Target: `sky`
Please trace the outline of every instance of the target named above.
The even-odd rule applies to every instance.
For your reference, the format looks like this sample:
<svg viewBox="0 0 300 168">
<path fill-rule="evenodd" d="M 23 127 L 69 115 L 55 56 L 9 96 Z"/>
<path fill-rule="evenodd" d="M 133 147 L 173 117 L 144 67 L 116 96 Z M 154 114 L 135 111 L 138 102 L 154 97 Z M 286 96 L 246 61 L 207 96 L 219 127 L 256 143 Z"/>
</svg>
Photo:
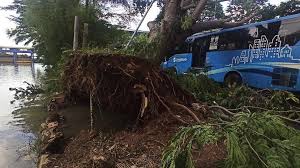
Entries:
<svg viewBox="0 0 300 168">
<path fill-rule="evenodd" d="M 0 10 L 0 46 L 24 46 L 24 44 L 15 44 L 14 40 L 9 38 L 7 35 L 7 29 L 10 29 L 15 27 L 16 25 L 7 18 L 11 15 L 15 15 L 16 14 L 12 11 L 6 11 Z M 159 12 L 159 9 L 155 3 L 151 9 L 150 10 L 143 23 L 140 28 L 140 30 L 148 30 L 147 23 L 155 19 Z M 0 7 L 6 6 L 12 3 L 14 1 L 12 0 L 0 0 Z M 277 5 L 281 2 L 287 0 L 269 0 L 270 3 L 273 4 Z M 137 26 L 139 22 L 139 20 L 137 20 L 131 24 L 131 29 L 136 29 Z"/>
</svg>

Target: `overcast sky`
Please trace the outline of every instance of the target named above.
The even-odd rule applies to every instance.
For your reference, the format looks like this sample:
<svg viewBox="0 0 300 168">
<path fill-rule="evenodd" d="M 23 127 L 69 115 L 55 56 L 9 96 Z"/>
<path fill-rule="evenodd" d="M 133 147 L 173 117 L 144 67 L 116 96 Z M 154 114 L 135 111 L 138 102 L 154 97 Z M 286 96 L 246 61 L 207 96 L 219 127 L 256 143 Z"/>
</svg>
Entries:
<svg viewBox="0 0 300 168">
<path fill-rule="evenodd" d="M 0 10 L 0 46 L 23 46 L 23 44 L 16 45 L 13 39 L 9 39 L 6 33 L 8 28 L 9 29 L 16 27 L 14 26 L 16 25 L 7 18 L 11 15 L 14 15 L 15 13 L 11 11 L 6 11 Z M 147 23 L 149 21 L 150 21 L 154 20 L 159 12 L 159 8 L 155 5 L 157 4 L 155 3 L 149 13 L 145 19 L 144 23 L 142 24 L 140 29 L 143 30 L 148 30 Z M 0 6 L 6 6 L 12 3 L 13 0 L 0 0 Z M 270 3 L 278 5 L 281 2 L 287 0 L 270 0 Z M 138 23 L 138 19 L 137 22 L 130 27 L 133 29 L 135 29 Z"/>
</svg>

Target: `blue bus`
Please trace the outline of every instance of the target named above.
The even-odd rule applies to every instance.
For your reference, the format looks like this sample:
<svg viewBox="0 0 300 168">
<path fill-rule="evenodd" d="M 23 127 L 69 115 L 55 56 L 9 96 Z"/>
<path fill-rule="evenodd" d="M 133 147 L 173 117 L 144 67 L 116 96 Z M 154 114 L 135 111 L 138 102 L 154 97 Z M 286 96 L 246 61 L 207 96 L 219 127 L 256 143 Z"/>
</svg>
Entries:
<svg viewBox="0 0 300 168">
<path fill-rule="evenodd" d="M 223 82 L 229 87 L 241 84 L 245 84 L 257 88 L 267 88 L 277 90 L 300 91 L 300 76 L 299 72 L 300 66 L 300 14 L 288 16 L 241 26 L 232 28 L 218 30 L 205 33 L 197 33 L 187 38 L 181 50 L 164 62 L 162 64 L 163 69 L 169 69 L 174 70 L 177 74 L 181 74 L 196 70 L 201 70 L 210 78 L 218 82 Z"/>
</svg>

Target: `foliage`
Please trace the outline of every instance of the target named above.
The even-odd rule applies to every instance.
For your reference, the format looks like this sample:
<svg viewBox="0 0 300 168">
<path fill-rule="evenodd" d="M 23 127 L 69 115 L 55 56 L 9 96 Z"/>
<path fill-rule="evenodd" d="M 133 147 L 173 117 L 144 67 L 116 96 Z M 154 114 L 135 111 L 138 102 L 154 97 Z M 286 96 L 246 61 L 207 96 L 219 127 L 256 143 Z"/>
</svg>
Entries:
<svg viewBox="0 0 300 168">
<path fill-rule="evenodd" d="M 222 2 L 217 2 L 213 0 L 209 0 L 206 6 L 206 7 L 203 12 L 202 12 L 199 20 L 204 21 L 206 21 L 216 19 L 220 19 L 225 17 L 225 15 L 222 4 L 220 3 Z"/>
<path fill-rule="evenodd" d="M 15 92 L 14 97 L 15 100 L 20 100 L 25 99 L 29 101 L 31 101 L 35 99 L 38 95 L 43 93 L 45 91 L 37 85 L 31 84 L 25 81 L 22 83 L 25 83 L 27 86 L 25 88 L 21 87 L 17 88 L 9 88 L 10 91 L 14 91 Z"/>
<path fill-rule="evenodd" d="M 201 75 L 187 74 L 185 75 L 172 75 L 173 79 L 175 79 L 177 83 L 178 83 L 185 89 L 192 93 L 197 99 L 203 101 L 203 102 L 214 103 L 212 102 L 217 100 L 215 99 L 220 97 L 223 98 L 224 96 L 222 95 L 225 89 L 219 84 L 209 79 L 206 75 Z"/>
<path fill-rule="evenodd" d="M 23 0 L 25 1 L 14 0 L 13 4 L 4 8 L 6 10 L 15 10 L 19 16 L 12 16 L 11 20 L 17 23 L 17 28 L 8 31 L 9 37 L 15 37 L 15 41 L 18 43 L 24 41 L 26 45 L 31 43 L 39 56 L 43 57 L 44 63 L 54 65 L 60 58 L 63 50 L 72 48 L 73 36 L 73 28 L 74 16 L 80 16 L 81 26 L 82 27 L 84 23 L 89 23 L 89 40 L 91 46 L 104 46 L 116 40 L 123 32 L 117 29 L 118 27 L 112 25 L 105 21 L 98 18 L 101 14 L 101 12 L 93 8 L 86 8 L 77 0 L 59 0 L 53 1 L 43 0 L 39 1 L 31 0 Z M 81 33 L 80 34 L 80 40 L 81 38 Z"/>
<path fill-rule="evenodd" d="M 183 30 L 187 30 L 191 28 L 193 23 L 192 17 L 190 16 L 185 16 L 181 18 L 181 27 Z"/>
<path fill-rule="evenodd" d="M 231 20 L 237 21 L 235 20 L 240 20 L 245 16 L 249 15 L 249 13 L 254 12 L 252 11 L 257 10 L 263 8 L 268 0 L 232 0 L 229 5 L 227 9 L 227 11 L 230 15 L 229 16 L 233 19 Z"/>
<path fill-rule="evenodd" d="M 174 168 L 179 166 L 177 165 L 182 165 L 181 167 L 191 168 L 195 167 L 193 166 L 192 153 L 192 146 L 197 143 L 198 149 L 198 150 L 202 150 L 201 149 L 205 144 L 214 143 L 220 138 L 220 135 L 216 132 L 212 126 L 208 125 L 196 125 L 194 126 L 188 127 L 184 127 L 172 138 L 171 142 L 165 151 L 164 150 L 162 161 L 163 159 L 163 163 L 162 167 L 165 168 Z"/>
<path fill-rule="evenodd" d="M 136 55 L 144 58 L 151 59 L 155 59 L 158 54 L 158 42 L 154 40 L 155 41 L 150 41 L 147 35 L 148 34 L 141 34 L 137 36 L 136 36 L 128 48 L 129 49 L 124 50 L 124 52 L 131 55 Z"/>
<path fill-rule="evenodd" d="M 58 93 L 62 91 L 63 85 L 63 84 L 61 80 L 65 66 L 65 65 L 69 58 L 71 51 L 69 50 L 63 52 L 61 57 L 60 59 L 55 65 L 51 66 L 47 66 L 45 70 L 45 74 L 42 79 L 42 86 L 45 91 L 45 94 L 49 96 L 49 95 Z"/>
<path fill-rule="evenodd" d="M 279 17 L 295 14 L 300 13 L 300 1 L 296 0 L 288 0 L 290 1 L 282 2 L 281 2 L 279 6 L 271 5 L 269 4 L 263 7 L 263 9 L 261 13 L 261 16 L 257 21 L 272 19 L 276 17 L 281 16 Z"/>
<path fill-rule="evenodd" d="M 274 13 L 275 13 L 280 16 L 284 16 L 300 13 L 300 1 L 296 0 L 290 0 L 286 2 L 282 2 L 276 9 Z"/>
<path fill-rule="evenodd" d="M 223 106 L 230 109 L 237 109 L 242 108 L 245 106 L 254 106 L 262 108 L 276 111 L 291 110 L 296 110 L 299 103 L 299 99 L 293 94 L 287 91 L 274 91 L 266 89 L 262 90 L 256 90 L 246 86 L 243 86 L 231 89 L 223 86 L 220 84 L 210 79 L 205 75 L 185 74 L 187 75 L 171 75 L 181 86 L 195 95 L 197 99 L 203 102 L 206 102 L 211 105 L 216 104 Z"/>
<path fill-rule="evenodd" d="M 300 132 L 284 123 L 281 116 L 285 116 L 291 119 L 299 119 L 299 99 L 293 94 L 287 91 L 255 90 L 245 86 L 238 87 L 232 89 L 226 88 L 202 75 L 187 74 L 182 76 L 172 76 L 181 86 L 192 93 L 201 101 L 206 102 L 210 105 L 216 105 L 225 107 L 232 111 L 233 115 L 223 118 L 219 115 L 220 111 L 212 111 L 213 114 L 218 114 L 211 116 L 214 122 L 213 124 L 201 124 L 182 128 L 173 138 L 168 146 L 165 150 L 162 160 L 163 167 L 185 167 L 190 168 L 194 167 L 192 154 L 195 150 L 200 151 L 204 147 L 206 143 L 197 143 L 199 142 L 215 143 L 225 139 L 227 150 L 227 156 L 224 160 L 222 167 L 254 167 L 299 167 L 300 153 Z M 186 166 L 180 166 L 179 159 Z M 191 147 L 196 144 L 198 148 Z"/>
<path fill-rule="evenodd" d="M 192 152 L 196 150 L 201 151 L 205 144 L 215 143 L 219 140 L 226 139 L 227 145 L 227 158 L 225 158 L 223 167 L 245 167 L 249 168 L 268 167 L 299 167 L 300 151 L 300 132 L 291 127 L 287 127 L 278 117 L 267 113 L 245 113 L 241 112 L 236 114 L 233 118 L 232 122 L 221 123 L 212 125 L 208 124 L 191 126 L 182 128 L 173 138 L 163 154 L 162 163 L 162 167 L 167 168 L 183 167 L 190 168 L 194 168 Z M 191 147 L 197 144 L 197 149 Z M 185 163 L 179 163 L 178 160 L 179 160 Z M 185 166 L 178 166 L 183 164 Z"/>
</svg>

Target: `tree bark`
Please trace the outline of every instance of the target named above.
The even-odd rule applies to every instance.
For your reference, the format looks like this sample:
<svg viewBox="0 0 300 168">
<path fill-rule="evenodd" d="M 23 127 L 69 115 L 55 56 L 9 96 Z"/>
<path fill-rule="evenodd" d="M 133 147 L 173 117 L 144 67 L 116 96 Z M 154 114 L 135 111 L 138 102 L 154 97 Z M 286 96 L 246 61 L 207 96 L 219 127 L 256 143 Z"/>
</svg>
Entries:
<svg viewBox="0 0 300 168">
<path fill-rule="evenodd" d="M 218 28 L 229 28 L 239 26 L 244 24 L 245 23 L 249 22 L 249 20 L 250 20 L 258 14 L 260 13 L 256 11 L 254 12 L 248 16 L 241 20 L 236 22 L 228 22 L 228 20 L 219 20 L 204 22 L 199 22 L 195 23 L 192 27 L 192 33 L 195 33 L 207 30 Z"/>
<path fill-rule="evenodd" d="M 160 45 L 159 60 L 157 61 L 162 61 L 166 56 L 167 58 L 174 48 L 174 43 L 175 32 L 174 30 L 175 24 L 177 20 L 177 15 L 179 12 L 178 5 L 179 7 L 179 0 L 168 0 L 166 3 L 166 5 L 164 17 L 161 23 L 160 34 Z"/>
<path fill-rule="evenodd" d="M 193 0 L 181 0 L 180 7 L 182 10 L 185 10 L 195 7 L 195 3 L 194 5 Z"/>
</svg>

